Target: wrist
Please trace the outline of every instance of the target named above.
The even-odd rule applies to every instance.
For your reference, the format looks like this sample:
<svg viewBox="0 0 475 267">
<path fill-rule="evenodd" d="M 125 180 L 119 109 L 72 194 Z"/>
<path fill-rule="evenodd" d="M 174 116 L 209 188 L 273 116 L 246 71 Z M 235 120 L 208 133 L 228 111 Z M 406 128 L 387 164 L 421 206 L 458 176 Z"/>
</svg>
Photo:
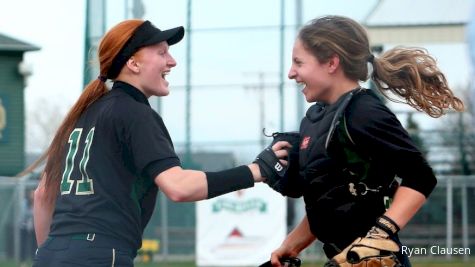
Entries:
<svg viewBox="0 0 475 267">
<path fill-rule="evenodd" d="M 397 234 L 400 230 L 400 228 L 394 220 L 393 220 L 389 217 L 385 215 L 382 215 L 382 216 L 378 218 L 376 222 L 376 226 L 386 232 L 389 236 L 393 236 Z"/>
<path fill-rule="evenodd" d="M 288 256 L 293 257 L 297 256 L 300 252 L 301 250 L 298 249 L 295 243 L 294 245 L 288 243 L 284 241 L 284 243 L 282 243 L 279 249 L 279 250 L 287 252 L 285 254 Z"/>
<path fill-rule="evenodd" d="M 256 182 L 261 182 L 265 179 L 262 176 L 259 166 L 257 163 L 254 163 L 247 165 L 251 172 L 254 180 Z"/>
</svg>

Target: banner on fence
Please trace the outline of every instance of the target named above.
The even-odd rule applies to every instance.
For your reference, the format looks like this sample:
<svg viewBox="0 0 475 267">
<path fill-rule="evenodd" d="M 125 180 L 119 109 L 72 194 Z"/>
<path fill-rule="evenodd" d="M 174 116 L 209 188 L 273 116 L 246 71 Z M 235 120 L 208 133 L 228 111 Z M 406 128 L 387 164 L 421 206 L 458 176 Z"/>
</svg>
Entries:
<svg viewBox="0 0 475 267">
<path fill-rule="evenodd" d="M 285 237 L 286 233 L 286 199 L 264 184 L 256 184 L 253 188 L 242 190 L 197 203 L 196 260 L 198 266 L 256 266 L 270 259 L 271 252 L 279 246 Z"/>
</svg>

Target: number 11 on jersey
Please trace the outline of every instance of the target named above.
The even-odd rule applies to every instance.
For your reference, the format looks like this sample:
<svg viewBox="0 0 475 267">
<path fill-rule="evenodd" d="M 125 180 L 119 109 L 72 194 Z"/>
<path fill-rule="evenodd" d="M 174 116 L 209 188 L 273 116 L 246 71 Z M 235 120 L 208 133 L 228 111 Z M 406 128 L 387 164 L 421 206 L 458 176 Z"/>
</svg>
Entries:
<svg viewBox="0 0 475 267">
<path fill-rule="evenodd" d="M 80 141 L 83 129 L 81 128 L 75 128 L 71 133 L 68 140 L 69 146 L 68 152 L 66 157 L 65 168 L 62 176 L 61 187 L 61 195 L 70 194 L 73 185 L 77 180 L 75 195 L 87 195 L 94 194 L 93 185 L 93 181 L 87 173 L 86 169 L 89 158 L 89 153 L 92 143 L 94 135 L 95 128 L 92 128 L 88 133 L 86 137 L 85 144 L 82 157 L 79 163 L 79 170 L 81 174 L 81 180 L 71 179 L 71 175 L 73 171 L 75 162 L 75 158 L 80 146 Z"/>
</svg>

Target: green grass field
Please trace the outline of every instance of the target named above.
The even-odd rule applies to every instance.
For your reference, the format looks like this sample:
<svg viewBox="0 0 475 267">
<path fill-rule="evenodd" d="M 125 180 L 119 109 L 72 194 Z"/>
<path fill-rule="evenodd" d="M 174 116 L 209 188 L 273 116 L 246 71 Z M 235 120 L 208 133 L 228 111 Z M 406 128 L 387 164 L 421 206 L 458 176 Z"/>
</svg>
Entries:
<svg viewBox="0 0 475 267">
<path fill-rule="evenodd" d="M 418 260 L 413 260 L 412 263 L 413 267 L 475 267 L 475 258 L 472 257 L 469 262 L 465 262 L 461 260 L 457 260 L 447 261 L 443 259 L 438 261 Z M 134 267 L 154 267 L 158 266 L 163 267 L 195 267 L 194 262 L 157 262 L 153 263 L 137 263 Z M 22 265 L 11 262 L 0 262 L 0 267 L 21 267 L 26 266 L 30 267 L 32 263 L 27 263 Z M 323 266 L 323 262 L 304 262 L 303 267 L 319 267 Z"/>
</svg>

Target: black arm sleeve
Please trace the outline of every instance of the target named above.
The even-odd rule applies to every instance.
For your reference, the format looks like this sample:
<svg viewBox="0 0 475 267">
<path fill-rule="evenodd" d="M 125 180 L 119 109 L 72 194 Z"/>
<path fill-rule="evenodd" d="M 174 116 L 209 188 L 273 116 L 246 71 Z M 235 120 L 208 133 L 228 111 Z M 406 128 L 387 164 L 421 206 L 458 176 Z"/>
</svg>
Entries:
<svg viewBox="0 0 475 267">
<path fill-rule="evenodd" d="M 208 189 L 208 199 L 231 192 L 242 189 L 248 188 L 254 186 L 254 181 L 252 173 L 247 166 L 240 166 L 233 168 L 216 172 L 205 172 L 206 174 Z"/>
<path fill-rule="evenodd" d="M 368 93 L 362 93 L 355 96 L 346 113 L 348 120 L 347 124 L 350 135 L 356 145 L 365 149 L 370 157 L 378 159 L 391 167 L 402 180 L 402 185 L 413 189 L 422 193 L 427 197 L 431 193 L 437 182 L 433 172 L 423 155 L 415 145 L 407 132 L 396 117 L 375 95 Z"/>
</svg>

